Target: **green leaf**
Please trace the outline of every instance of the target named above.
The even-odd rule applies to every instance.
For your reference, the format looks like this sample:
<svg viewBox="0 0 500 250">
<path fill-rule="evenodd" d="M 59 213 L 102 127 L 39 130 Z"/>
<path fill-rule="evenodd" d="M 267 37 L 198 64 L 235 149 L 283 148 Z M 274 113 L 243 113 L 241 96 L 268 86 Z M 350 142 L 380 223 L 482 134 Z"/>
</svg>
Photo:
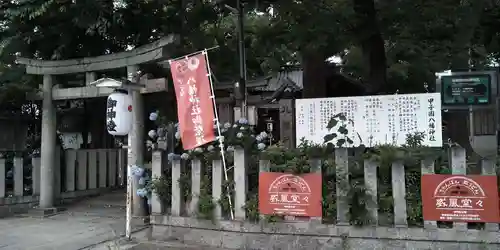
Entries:
<svg viewBox="0 0 500 250">
<path fill-rule="evenodd" d="M 347 119 L 345 115 L 346 114 L 341 113 L 338 118 L 342 121 L 346 121 Z"/>
<path fill-rule="evenodd" d="M 327 125 L 327 129 L 331 129 L 337 125 L 338 123 L 338 122 L 335 118 L 331 118 Z"/>
<path fill-rule="evenodd" d="M 338 132 L 344 135 L 348 134 L 348 130 L 345 126 L 341 126 L 340 128 L 339 126 Z"/>
<path fill-rule="evenodd" d="M 330 141 L 337 137 L 337 134 L 336 133 L 332 133 L 330 134 L 326 134 L 328 135 L 324 136 L 324 141 L 325 143 Z"/>
<path fill-rule="evenodd" d="M 336 147 L 341 147 L 345 144 L 346 140 L 344 139 L 339 139 L 336 144 L 338 146 Z"/>
<path fill-rule="evenodd" d="M 354 143 L 353 140 L 352 140 L 348 137 L 346 137 L 346 140 L 348 144 L 353 144 Z"/>
</svg>

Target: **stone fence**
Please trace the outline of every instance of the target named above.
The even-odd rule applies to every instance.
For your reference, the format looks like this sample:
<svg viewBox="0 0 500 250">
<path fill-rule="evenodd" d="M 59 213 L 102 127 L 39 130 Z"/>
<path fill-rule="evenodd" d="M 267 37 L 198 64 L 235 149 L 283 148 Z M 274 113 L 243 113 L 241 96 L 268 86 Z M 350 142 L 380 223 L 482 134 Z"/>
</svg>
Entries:
<svg viewBox="0 0 500 250">
<path fill-rule="evenodd" d="M 214 206 L 212 220 L 201 219 L 197 216 L 200 193 L 204 187 L 202 184 L 206 167 L 200 160 L 192 159 L 189 163 L 174 159 L 169 165 L 165 152 L 153 152 L 152 175 L 158 177 L 168 172 L 170 176 L 163 177 L 171 180 L 171 197 L 170 204 L 163 204 L 158 194 L 153 193 L 151 222 L 153 235 L 157 240 L 176 240 L 232 249 L 500 249 L 500 240 L 499 223 L 487 223 L 480 229 L 469 229 L 466 223 L 453 223 L 446 228 L 441 227 L 442 222 L 424 221 L 423 226 L 413 228 L 408 222 L 408 209 L 406 197 L 408 187 L 405 178 L 405 165 L 400 162 L 392 162 L 391 179 L 387 184 L 392 187 L 393 220 L 391 226 L 381 225 L 379 216 L 382 212 L 376 194 L 371 202 L 366 202 L 366 211 L 373 219 L 370 225 L 354 226 L 349 219 L 350 202 L 347 195 L 354 184 L 349 179 L 349 155 L 347 149 L 336 149 L 334 156 L 336 177 L 336 218 L 334 224 L 328 224 L 317 219 L 303 220 L 283 220 L 279 222 L 264 221 L 250 222 L 245 207 L 248 197 L 248 165 L 250 158 L 240 149 L 236 149 L 230 173 L 234 181 L 233 204 L 235 219 L 231 220 L 222 214 L 223 209 L 219 200 L 224 199 L 224 172 L 221 160 L 215 160 L 209 163 L 211 171 L 211 193 Z M 366 159 L 363 166 L 365 193 L 379 194 L 378 164 Z M 450 166 L 453 174 L 467 174 L 465 149 L 453 147 L 450 151 Z M 483 175 L 496 175 L 496 162 L 492 160 L 482 160 L 481 169 Z M 183 171 L 190 171 L 190 199 L 186 201 L 183 186 L 180 180 Z M 435 173 L 435 164 L 433 160 L 422 160 L 421 165 L 421 174 Z M 269 170 L 269 161 L 259 160 L 259 171 Z M 314 165 L 312 171 L 322 173 L 321 161 L 310 161 Z M 420 189 L 419 185 L 409 189 Z"/>
<path fill-rule="evenodd" d="M 55 183 L 48 185 L 55 185 L 59 187 L 56 191 L 55 197 L 59 199 L 61 203 L 76 199 L 82 197 L 96 195 L 108 189 L 122 186 L 124 178 L 123 178 L 126 168 L 126 152 L 122 149 L 82 149 L 78 150 L 67 150 L 63 151 L 65 155 L 61 158 L 61 151 L 56 151 L 56 162 Z M 7 165 L 7 158 L 0 159 L 0 217 L 11 215 L 11 214 L 25 212 L 38 204 L 40 191 L 40 186 L 45 184 L 40 183 L 40 157 L 35 157 L 31 158 L 31 164 L 23 162 L 27 159 L 19 156 L 14 156 L 12 168 L 8 172 Z"/>
</svg>

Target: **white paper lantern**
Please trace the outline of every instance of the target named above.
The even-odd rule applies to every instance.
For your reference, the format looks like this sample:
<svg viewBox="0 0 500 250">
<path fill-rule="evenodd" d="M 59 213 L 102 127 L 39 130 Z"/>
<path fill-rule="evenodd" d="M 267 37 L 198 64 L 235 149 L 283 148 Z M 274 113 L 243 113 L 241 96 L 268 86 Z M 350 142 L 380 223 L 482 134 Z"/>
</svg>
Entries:
<svg viewBox="0 0 500 250">
<path fill-rule="evenodd" d="M 106 123 L 107 129 L 109 134 L 116 136 L 124 136 L 128 134 L 132 128 L 132 99 L 130 95 L 123 93 L 118 92 L 114 92 L 107 97 L 106 119 Z"/>
</svg>

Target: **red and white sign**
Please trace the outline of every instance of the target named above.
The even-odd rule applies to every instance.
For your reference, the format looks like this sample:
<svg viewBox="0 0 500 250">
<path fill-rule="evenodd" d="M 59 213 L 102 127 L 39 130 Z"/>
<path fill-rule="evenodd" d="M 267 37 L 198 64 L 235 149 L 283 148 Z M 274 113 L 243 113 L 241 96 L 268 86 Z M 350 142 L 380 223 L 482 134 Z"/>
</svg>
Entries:
<svg viewBox="0 0 500 250">
<path fill-rule="evenodd" d="M 464 176 L 458 175 L 446 175 L 428 174 L 422 176 L 422 194 L 423 214 L 424 220 L 439 221 L 472 222 L 500 222 L 497 183 L 497 176 L 473 175 Z"/>
<path fill-rule="evenodd" d="M 308 174 L 298 175 L 270 172 L 264 172 L 259 174 L 259 209 L 261 214 L 276 215 L 306 216 L 309 217 L 322 217 L 322 190 L 321 186 L 322 180 L 321 175 L 312 173 Z"/>
<path fill-rule="evenodd" d="M 185 150 L 193 149 L 216 139 L 213 128 L 214 116 L 214 111 L 209 75 L 208 75 L 206 59 L 204 53 L 195 55 L 176 60 L 169 61 L 176 94 L 179 125 L 182 143 Z"/>
</svg>

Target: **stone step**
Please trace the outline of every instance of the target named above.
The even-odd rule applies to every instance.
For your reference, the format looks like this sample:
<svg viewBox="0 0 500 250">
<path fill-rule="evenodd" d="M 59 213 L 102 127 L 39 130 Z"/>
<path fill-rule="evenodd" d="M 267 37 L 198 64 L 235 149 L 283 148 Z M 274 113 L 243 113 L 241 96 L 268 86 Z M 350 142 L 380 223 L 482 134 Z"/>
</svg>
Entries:
<svg viewBox="0 0 500 250">
<path fill-rule="evenodd" d="M 22 214 L 19 216 L 26 217 L 45 217 L 52 216 L 56 214 L 60 213 L 68 209 L 61 207 L 54 207 L 52 208 L 35 208 L 28 210 L 28 212 L 24 214 Z"/>
</svg>

